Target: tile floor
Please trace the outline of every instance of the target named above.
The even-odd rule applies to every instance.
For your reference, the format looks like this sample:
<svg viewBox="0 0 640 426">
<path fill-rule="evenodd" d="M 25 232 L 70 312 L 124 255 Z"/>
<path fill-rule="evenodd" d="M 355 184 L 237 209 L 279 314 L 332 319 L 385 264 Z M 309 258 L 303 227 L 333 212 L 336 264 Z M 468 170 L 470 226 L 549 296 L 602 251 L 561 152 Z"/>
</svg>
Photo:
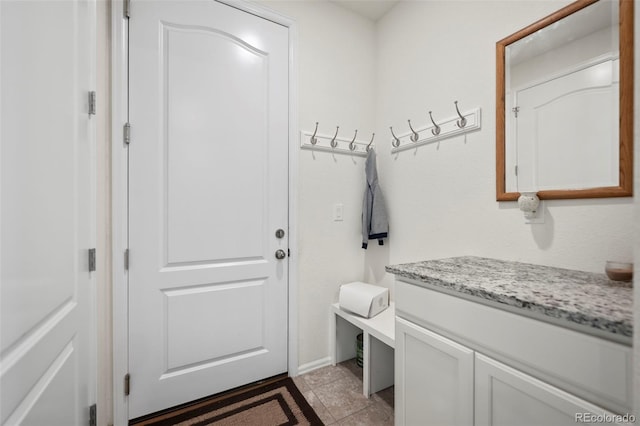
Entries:
<svg viewBox="0 0 640 426">
<path fill-rule="evenodd" d="M 293 379 L 298 387 L 325 425 L 374 426 L 389 426 L 394 424 L 394 388 L 392 387 L 383 390 L 373 395 L 368 399 L 362 394 L 362 369 L 358 367 L 353 359 L 334 366 L 325 367 L 297 377 Z"/>
</svg>

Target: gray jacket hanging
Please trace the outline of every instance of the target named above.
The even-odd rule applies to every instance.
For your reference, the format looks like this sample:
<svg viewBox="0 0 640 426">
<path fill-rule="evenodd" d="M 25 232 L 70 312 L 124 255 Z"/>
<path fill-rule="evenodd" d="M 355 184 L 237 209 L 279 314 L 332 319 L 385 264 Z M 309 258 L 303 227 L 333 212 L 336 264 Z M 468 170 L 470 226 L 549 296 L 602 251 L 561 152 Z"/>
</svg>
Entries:
<svg viewBox="0 0 640 426">
<path fill-rule="evenodd" d="M 362 218 L 362 248 L 367 250 L 368 240 L 374 239 L 378 239 L 379 245 L 383 245 L 383 238 L 388 238 L 388 219 L 383 196 L 378 183 L 378 178 L 376 166 L 376 155 L 374 150 L 370 149 L 367 155 L 365 168 L 366 180 L 366 185 L 364 194 Z"/>
</svg>

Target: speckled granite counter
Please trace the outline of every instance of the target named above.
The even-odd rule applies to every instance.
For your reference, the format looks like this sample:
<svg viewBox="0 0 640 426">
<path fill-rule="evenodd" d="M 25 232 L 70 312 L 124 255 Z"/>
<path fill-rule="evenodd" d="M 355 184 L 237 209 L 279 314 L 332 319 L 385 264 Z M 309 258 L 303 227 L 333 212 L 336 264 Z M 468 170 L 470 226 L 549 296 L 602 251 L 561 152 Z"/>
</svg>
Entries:
<svg viewBox="0 0 640 426">
<path fill-rule="evenodd" d="M 506 305 L 524 314 L 533 313 L 560 320 L 560 324 L 567 320 L 567 326 L 579 325 L 582 330 L 588 332 L 590 328 L 622 336 L 631 340 L 633 333 L 633 291 L 630 283 L 622 283 L 609 280 L 606 275 L 523 263 L 468 256 L 387 266 L 386 271 L 399 277 L 407 279 L 419 285 L 424 284 L 429 287 L 470 296 L 480 302 L 484 300 Z"/>
</svg>

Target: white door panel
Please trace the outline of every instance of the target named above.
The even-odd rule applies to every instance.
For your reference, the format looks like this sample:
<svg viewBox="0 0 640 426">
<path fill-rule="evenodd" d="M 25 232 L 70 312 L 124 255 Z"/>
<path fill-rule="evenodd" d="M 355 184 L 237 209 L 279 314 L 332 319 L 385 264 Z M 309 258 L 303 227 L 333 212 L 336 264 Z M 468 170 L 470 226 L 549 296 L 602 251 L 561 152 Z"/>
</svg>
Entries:
<svg viewBox="0 0 640 426">
<path fill-rule="evenodd" d="M 0 423 L 4 425 L 74 425 L 88 422 L 89 406 L 95 399 L 93 332 L 94 328 L 93 303 L 94 279 L 88 269 L 88 251 L 95 243 L 95 147 L 95 129 L 88 112 L 88 91 L 93 90 L 95 67 L 95 4 L 93 0 L 62 1 L 0 1 L 1 33 L 1 206 Z"/>
<path fill-rule="evenodd" d="M 210 0 L 173 2 L 132 2 L 130 24 L 130 118 L 133 139 L 129 148 L 130 224 L 129 228 L 130 266 L 129 280 L 131 396 L 129 416 L 133 418 L 287 371 L 287 261 L 274 259 L 275 250 L 287 248 L 287 239 L 276 239 L 276 228 L 288 229 L 287 163 L 288 141 L 288 30 L 283 26 Z"/>
<path fill-rule="evenodd" d="M 267 248 L 265 237 L 265 181 L 253 181 L 264 173 L 246 173 L 246 169 L 261 171 L 267 147 L 267 114 L 268 62 L 265 52 L 258 51 L 226 34 L 205 30 L 198 26 L 176 26 L 165 25 L 163 31 L 164 55 L 162 87 L 166 109 L 163 121 L 166 126 L 166 191 L 167 263 L 171 265 L 198 262 L 214 263 L 230 259 L 262 258 Z M 233 204 L 219 205 L 219 201 L 228 202 L 232 200 L 244 207 L 238 211 Z M 248 96 L 251 102 L 232 102 L 237 96 Z M 211 244 L 211 241 L 233 241 L 234 245 L 222 244 Z M 234 63 L 225 64 L 220 58 L 235 58 Z M 220 143 L 211 144 L 212 134 Z M 202 203 L 203 198 L 212 197 L 211 202 Z M 221 228 L 210 224 L 226 224 Z M 230 163 L 239 167 L 227 167 Z"/>
<path fill-rule="evenodd" d="M 584 419 L 591 414 L 595 419 L 599 416 L 614 418 L 613 414 L 577 397 L 483 355 L 475 353 L 475 424 L 479 426 L 506 426 L 517 425 L 544 426 L 568 426 L 581 423 L 580 419 Z M 587 423 L 602 425 L 607 423 L 592 421 Z"/>
<path fill-rule="evenodd" d="M 396 316 L 395 375 L 396 397 L 395 418 L 397 425 L 421 425 L 440 426 L 447 425 L 465 426 L 473 424 L 473 350 Z"/>
<path fill-rule="evenodd" d="M 264 314 L 263 303 L 265 293 L 265 280 L 228 284 L 218 284 L 196 288 L 189 288 L 164 292 L 167 299 L 168 369 L 173 370 L 208 359 L 212 364 L 230 354 L 239 354 L 262 350 L 265 346 Z M 238 297 L 243 300 L 243 309 L 237 309 L 234 305 Z M 203 337 L 195 340 L 191 336 L 195 334 Z M 220 347 L 219 342 L 228 342 L 225 347 Z M 226 318 L 224 322 L 219 321 L 220 316 Z M 238 334 L 238 330 L 242 330 L 242 334 Z M 190 333 L 183 332 L 190 329 Z"/>
</svg>

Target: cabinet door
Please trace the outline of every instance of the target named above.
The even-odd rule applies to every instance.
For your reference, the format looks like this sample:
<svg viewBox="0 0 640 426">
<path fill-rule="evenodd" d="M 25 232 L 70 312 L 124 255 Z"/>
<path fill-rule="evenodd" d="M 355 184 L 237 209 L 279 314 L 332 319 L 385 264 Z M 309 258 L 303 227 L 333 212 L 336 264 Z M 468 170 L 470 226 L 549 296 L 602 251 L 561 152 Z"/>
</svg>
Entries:
<svg viewBox="0 0 640 426">
<path fill-rule="evenodd" d="M 400 318 L 396 317 L 395 377 L 395 419 L 397 425 L 433 425 L 442 426 L 449 425 L 468 426 L 473 424 L 473 351 L 463 346 L 441 336 Z"/>
<path fill-rule="evenodd" d="M 616 416 L 604 410 L 577 397 L 480 354 L 475 353 L 475 425 L 508 426 L 518 425 L 527 426 L 539 426 L 574 425 L 578 423 L 603 424 L 614 424 Z M 604 422 L 608 417 L 609 421 Z"/>
</svg>

